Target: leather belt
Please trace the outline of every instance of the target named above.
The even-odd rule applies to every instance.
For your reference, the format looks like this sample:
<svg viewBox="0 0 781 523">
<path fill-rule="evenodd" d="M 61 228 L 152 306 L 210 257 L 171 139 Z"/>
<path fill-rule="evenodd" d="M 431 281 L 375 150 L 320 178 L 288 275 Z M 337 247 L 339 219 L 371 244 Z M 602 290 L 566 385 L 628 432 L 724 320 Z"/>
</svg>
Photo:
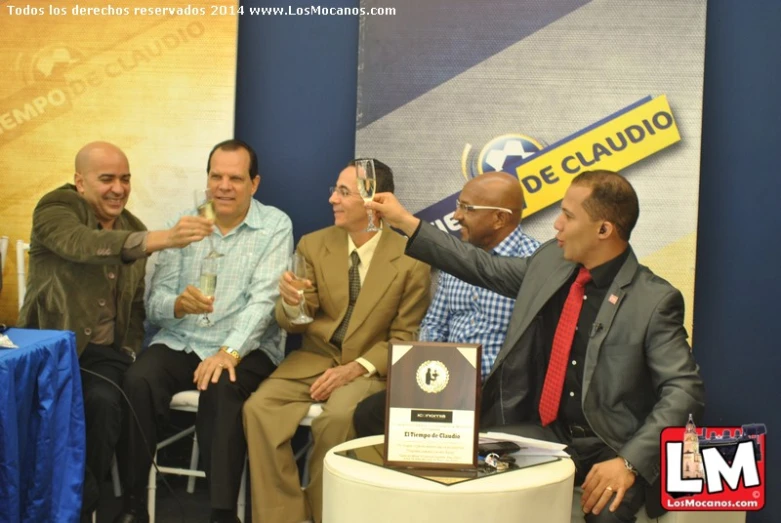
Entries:
<svg viewBox="0 0 781 523">
<path fill-rule="evenodd" d="M 573 438 L 596 437 L 596 435 L 590 427 L 580 425 L 572 424 L 567 426 L 570 436 Z"/>
</svg>

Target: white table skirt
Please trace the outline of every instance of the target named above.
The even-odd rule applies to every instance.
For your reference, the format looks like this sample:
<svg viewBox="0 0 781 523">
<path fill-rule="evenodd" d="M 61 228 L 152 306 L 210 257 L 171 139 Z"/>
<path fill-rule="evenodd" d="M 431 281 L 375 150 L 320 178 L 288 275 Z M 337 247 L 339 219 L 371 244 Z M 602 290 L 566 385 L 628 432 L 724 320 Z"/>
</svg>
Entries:
<svg viewBox="0 0 781 523">
<path fill-rule="evenodd" d="M 527 522 L 570 523 L 575 468 L 572 460 L 566 459 L 447 486 L 432 481 L 333 454 L 337 451 L 383 443 L 383 435 L 345 442 L 328 452 L 324 461 L 324 523 L 429 523 L 436 521 L 475 523 L 522 523 Z"/>
</svg>

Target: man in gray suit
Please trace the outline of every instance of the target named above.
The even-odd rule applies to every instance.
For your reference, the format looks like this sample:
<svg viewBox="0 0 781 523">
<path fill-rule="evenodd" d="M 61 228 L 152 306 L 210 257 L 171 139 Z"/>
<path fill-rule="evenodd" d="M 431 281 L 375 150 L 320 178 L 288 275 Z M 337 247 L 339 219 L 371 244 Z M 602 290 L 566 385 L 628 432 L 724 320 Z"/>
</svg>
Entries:
<svg viewBox="0 0 781 523">
<path fill-rule="evenodd" d="M 566 443 L 577 468 L 576 480 L 583 488 L 581 503 L 587 523 L 632 522 L 644 499 L 651 518 L 661 513 L 658 494 L 647 495 L 658 484 L 660 471 L 660 431 L 668 425 L 684 426 L 690 413 L 701 417 L 704 405 L 703 384 L 683 327 L 684 305 L 681 293 L 638 262 L 628 242 L 639 213 L 638 199 L 631 185 L 620 175 L 607 171 L 592 171 L 576 175 L 566 193 L 554 226 L 558 234 L 528 258 L 495 257 L 456 239 L 409 214 L 391 195 L 379 194 L 366 206 L 380 212 L 386 221 L 409 236 L 406 253 L 468 282 L 516 299 L 507 336 L 482 390 L 481 423 L 528 436 Z"/>
</svg>

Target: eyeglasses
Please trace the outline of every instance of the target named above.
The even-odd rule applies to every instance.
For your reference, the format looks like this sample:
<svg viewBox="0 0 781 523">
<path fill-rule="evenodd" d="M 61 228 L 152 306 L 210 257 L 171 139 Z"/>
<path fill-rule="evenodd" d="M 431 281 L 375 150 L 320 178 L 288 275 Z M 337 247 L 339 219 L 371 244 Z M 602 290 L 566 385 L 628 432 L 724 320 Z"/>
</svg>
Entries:
<svg viewBox="0 0 781 523">
<path fill-rule="evenodd" d="M 347 198 L 351 196 L 360 196 L 356 193 L 352 193 L 346 187 L 342 187 L 330 186 L 329 189 L 329 193 L 331 196 L 335 192 L 337 192 L 341 198 Z"/>
<path fill-rule="evenodd" d="M 460 210 L 465 213 L 477 210 L 495 210 L 512 214 L 514 212 L 509 209 L 500 207 L 490 206 L 472 205 L 466 204 L 457 199 L 456 202 L 456 208 Z"/>
</svg>

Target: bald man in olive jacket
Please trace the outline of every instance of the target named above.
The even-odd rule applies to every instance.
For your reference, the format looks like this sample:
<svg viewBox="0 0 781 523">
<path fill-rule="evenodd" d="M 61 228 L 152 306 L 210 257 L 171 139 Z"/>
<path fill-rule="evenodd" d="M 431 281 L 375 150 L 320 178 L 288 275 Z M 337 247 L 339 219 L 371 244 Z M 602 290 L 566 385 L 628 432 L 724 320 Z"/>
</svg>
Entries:
<svg viewBox="0 0 781 523">
<path fill-rule="evenodd" d="M 29 275 L 26 294 L 19 318 L 19 326 L 27 328 L 70 330 L 75 331 L 80 367 L 101 375 L 120 386 L 125 372 L 140 350 L 144 334 L 144 281 L 146 258 L 151 252 L 172 247 L 182 247 L 211 233 L 211 223 L 203 218 L 189 217 L 167 231 L 147 231 L 143 223 L 125 208 L 130 192 L 130 172 L 127 157 L 117 146 L 105 142 L 93 142 L 83 147 L 76 156 L 74 181 L 50 192 L 40 200 L 34 211 L 29 256 Z M 81 372 L 86 422 L 86 462 L 82 509 L 82 520 L 90 520 L 99 499 L 99 482 L 108 472 L 121 428 L 121 396 L 118 388 L 95 376 Z"/>
</svg>

